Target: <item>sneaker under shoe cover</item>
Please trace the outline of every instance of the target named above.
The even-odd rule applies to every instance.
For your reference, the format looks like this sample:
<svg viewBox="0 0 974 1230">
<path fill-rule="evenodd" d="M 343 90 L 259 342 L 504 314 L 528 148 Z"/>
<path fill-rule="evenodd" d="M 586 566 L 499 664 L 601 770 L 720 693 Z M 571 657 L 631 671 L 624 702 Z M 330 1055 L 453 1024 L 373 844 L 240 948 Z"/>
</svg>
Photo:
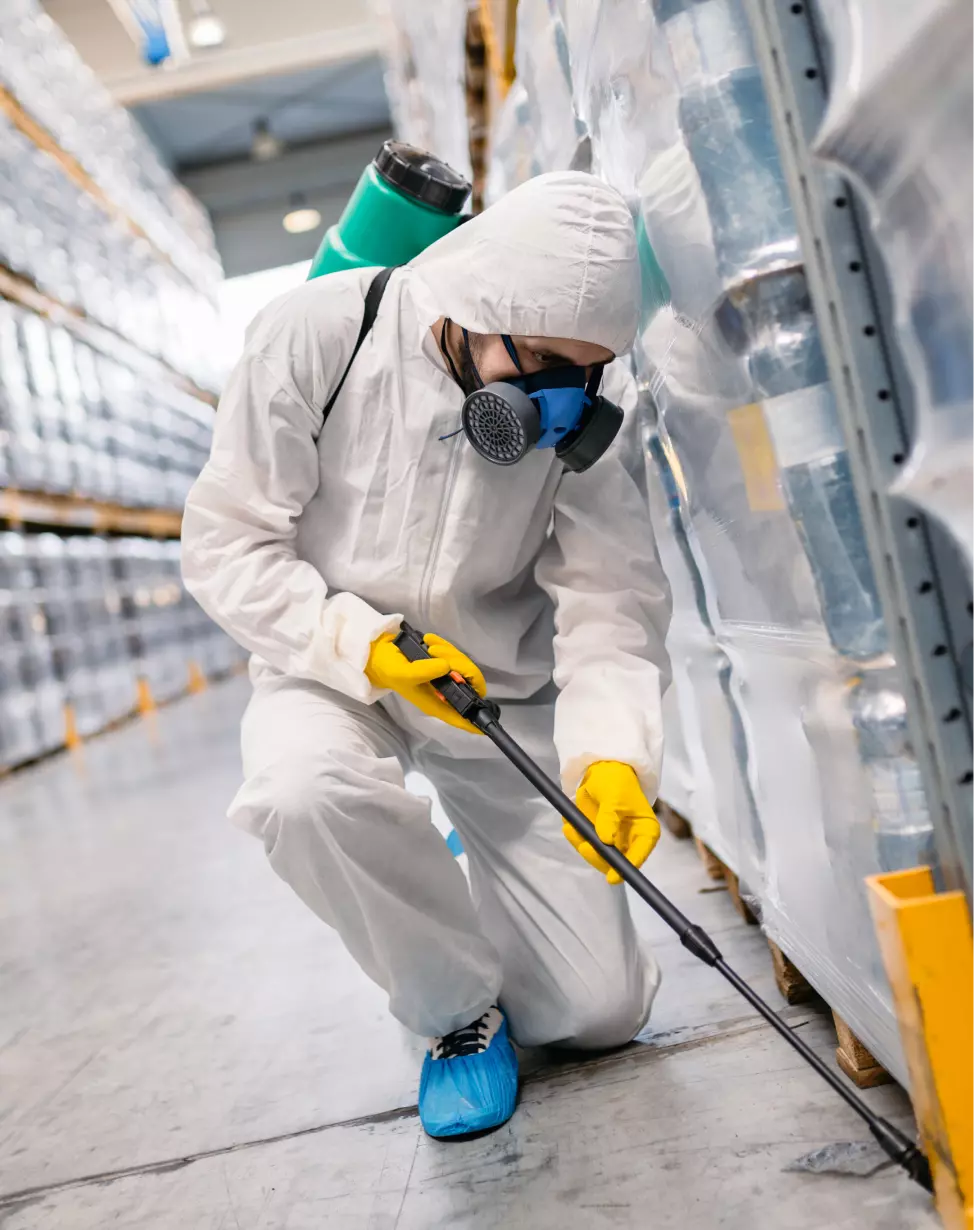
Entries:
<svg viewBox="0 0 974 1230">
<path fill-rule="evenodd" d="M 444 1138 L 468 1135 L 499 1127 L 511 1117 L 515 1108 L 518 1085 L 518 1061 L 509 1037 L 507 1022 L 501 1010 L 494 1006 L 468 1026 L 433 1040 L 424 1060 L 419 1091 L 419 1113 L 423 1127 L 430 1136 Z"/>
</svg>

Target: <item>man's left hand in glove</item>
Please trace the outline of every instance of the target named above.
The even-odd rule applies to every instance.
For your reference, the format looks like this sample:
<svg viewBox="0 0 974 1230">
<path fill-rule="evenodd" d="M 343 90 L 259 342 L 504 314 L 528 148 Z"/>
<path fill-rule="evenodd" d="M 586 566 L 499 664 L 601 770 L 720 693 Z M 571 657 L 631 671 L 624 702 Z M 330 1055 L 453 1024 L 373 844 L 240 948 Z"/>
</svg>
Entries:
<svg viewBox="0 0 974 1230">
<path fill-rule="evenodd" d="M 616 761 L 601 761 L 590 766 L 576 792 L 575 803 L 595 827 L 600 840 L 619 849 L 634 866 L 641 866 L 655 847 L 660 835 L 660 825 L 632 767 Z M 564 835 L 585 860 L 605 875 L 610 884 L 622 884 L 622 877 L 606 863 L 590 843 L 586 842 L 566 820 L 563 826 Z"/>
</svg>

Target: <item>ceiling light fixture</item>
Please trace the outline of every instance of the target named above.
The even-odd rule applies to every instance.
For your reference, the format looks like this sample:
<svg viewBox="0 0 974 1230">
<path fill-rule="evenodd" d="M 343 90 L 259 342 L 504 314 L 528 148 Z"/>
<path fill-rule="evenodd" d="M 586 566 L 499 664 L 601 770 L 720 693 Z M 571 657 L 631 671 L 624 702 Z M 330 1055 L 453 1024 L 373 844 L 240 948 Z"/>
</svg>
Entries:
<svg viewBox="0 0 974 1230">
<path fill-rule="evenodd" d="M 279 156 L 283 149 L 283 144 L 270 130 L 267 119 L 262 118 L 257 120 L 254 125 L 251 146 L 251 156 L 254 161 L 261 162 L 269 161 Z"/>
<path fill-rule="evenodd" d="M 320 225 L 322 220 L 320 212 L 307 204 L 306 200 L 302 194 L 294 194 L 291 199 L 289 209 L 282 219 L 282 225 L 289 234 L 301 234 L 314 230 Z"/>
<path fill-rule="evenodd" d="M 226 28 L 218 16 L 214 13 L 207 0 L 191 0 L 193 15 L 188 25 L 188 38 L 192 46 L 198 49 L 212 49 L 222 45 L 226 38 Z"/>
</svg>

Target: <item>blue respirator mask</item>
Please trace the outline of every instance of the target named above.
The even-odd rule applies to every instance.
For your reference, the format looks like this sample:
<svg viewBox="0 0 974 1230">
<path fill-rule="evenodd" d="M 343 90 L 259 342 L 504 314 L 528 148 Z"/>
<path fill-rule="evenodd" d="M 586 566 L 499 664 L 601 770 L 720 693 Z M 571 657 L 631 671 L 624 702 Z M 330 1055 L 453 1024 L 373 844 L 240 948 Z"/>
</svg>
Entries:
<svg viewBox="0 0 974 1230">
<path fill-rule="evenodd" d="M 473 448 L 488 461 L 503 466 L 513 465 L 533 449 L 553 448 L 568 471 L 584 472 L 606 452 L 622 425 L 623 413 L 619 407 L 598 394 L 604 365 L 596 364 L 588 378 L 583 367 L 566 366 L 483 384 L 470 359 L 467 365 L 480 386 L 466 396 L 462 410 L 462 429 Z M 504 344 L 519 373 L 523 370 L 511 337 L 503 335 Z M 468 332 L 463 330 L 464 346 L 469 357 Z"/>
</svg>

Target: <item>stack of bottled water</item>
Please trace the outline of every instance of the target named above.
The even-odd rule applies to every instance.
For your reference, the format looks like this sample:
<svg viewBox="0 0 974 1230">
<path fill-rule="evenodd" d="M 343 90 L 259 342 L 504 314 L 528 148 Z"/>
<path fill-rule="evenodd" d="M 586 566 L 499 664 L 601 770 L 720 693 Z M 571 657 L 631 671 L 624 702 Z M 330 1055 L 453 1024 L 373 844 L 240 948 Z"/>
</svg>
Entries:
<svg viewBox="0 0 974 1230">
<path fill-rule="evenodd" d="M 64 689 L 55 669 L 53 642 L 50 637 L 33 551 L 34 539 L 18 533 L 0 533 L 0 767 L 20 763 L 59 745 L 65 737 Z"/>
<path fill-rule="evenodd" d="M 0 308 L 0 486 L 140 508 L 179 510 L 210 449 L 214 409 L 190 389 L 218 387 L 216 294 L 221 273 L 206 213 L 166 170 L 131 117 L 111 98 L 35 0 L 10 0 L 0 6 L 0 85 L 15 101 L 0 114 L 0 268 L 34 285 L 49 301 L 36 311 L 37 294 L 8 277 Z M 243 654 L 191 601 L 179 579 L 179 543 L 84 534 L 0 532 L 0 767 L 18 764 L 62 745 L 72 732 L 87 736 L 134 710 L 140 678 L 160 701 L 186 690 L 192 667 L 209 676 L 226 673 Z"/>
<path fill-rule="evenodd" d="M 134 506 L 181 508 L 192 482 L 207 458 L 212 431 L 213 408 L 170 383 L 152 382 L 117 359 L 102 354 L 44 318 L 11 302 L 0 301 L 0 485 L 35 491 L 67 493 Z"/>
<path fill-rule="evenodd" d="M 0 264 L 31 281 L 54 300 L 76 309 L 204 386 L 215 387 L 220 373 L 211 342 L 217 323 L 214 285 L 196 286 L 143 237 L 134 232 L 66 174 L 56 159 L 33 143 L 5 117 L 0 117 L 0 138 L 4 152 L 0 167 Z"/>
<path fill-rule="evenodd" d="M 137 700 L 137 680 L 145 679 L 154 698 L 165 701 L 186 690 L 192 663 L 209 678 L 225 674 L 244 657 L 243 651 L 205 616 L 180 583 L 178 542 L 131 538 L 110 539 L 89 535 L 23 534 L 10 531 L 0 534 L 0 768 L 19 764 L 64 744 L 70 719 L 79 735 L 91 734 L 134 710 Z"/>
<path fill-rule="evenodd" d="M 15 99 L 15 107 L 0 117 L 0 264 L 33 282 L 54 300 L 80 311 L 207 388 L 217 388 L 221 373 L 213 342 L 217 321 L 216 296 L 222 274 L 206 212 L 167 170 L 132 117 L 114 101 L 54 23 L 33 0 L 10 0 L 0 7 L 0 85 Z"/>
<path fill-rule="evenodd" d="M 529 116 L 536 131 L 559 132 L 578 114 L 589 130 L 593 169 L 628 197 L 646 234 L 644 278 L 651 248 L 670 286 L 670 304 L 658 311 L 650 293 L 632 361 L 640 387 L 639 420 L 645 427 L 654 528 L 675 599 L 670 634 L 674 695 L 664 720 L 679 720 L 689 789 L 672 801 L 684 806 L 697 834 L 737 871 L 766 928 L 890 1070 L 902 1077 L 905 1066 L 864 896 L 863 876 L 931 859 L 931 827 L 852 480 L 852 470 L 806 283 L 796 225 L 743 0 L 519 0 L 518 53 L 554 14 L 565 28 L 569 74 L 520 73 L 504 114 Z M 520 150 L 511 142 L 495 145 L 505 187 L 523 171 Z M 560 154 L 537 140 L 534 146 L 554 160 Z M 571 80 L 571 106 L 564 98 L 564 79 Z"/>
<path fill-rule="evenodd" d="M 55 23 L 34 0 L 9 0 L 0 11 L 0 81 L 32 117 L 47 130 L 58 146 L 76 160 L 112 201 L 145 232 L 154 245 L 166 254 L 192 284 L 213 290 L 220 277 L 219 266 L 213 254 L 211 229 L 204 209 L 175 181 L 126 109 L 118 106 Z"/>
</svg>

